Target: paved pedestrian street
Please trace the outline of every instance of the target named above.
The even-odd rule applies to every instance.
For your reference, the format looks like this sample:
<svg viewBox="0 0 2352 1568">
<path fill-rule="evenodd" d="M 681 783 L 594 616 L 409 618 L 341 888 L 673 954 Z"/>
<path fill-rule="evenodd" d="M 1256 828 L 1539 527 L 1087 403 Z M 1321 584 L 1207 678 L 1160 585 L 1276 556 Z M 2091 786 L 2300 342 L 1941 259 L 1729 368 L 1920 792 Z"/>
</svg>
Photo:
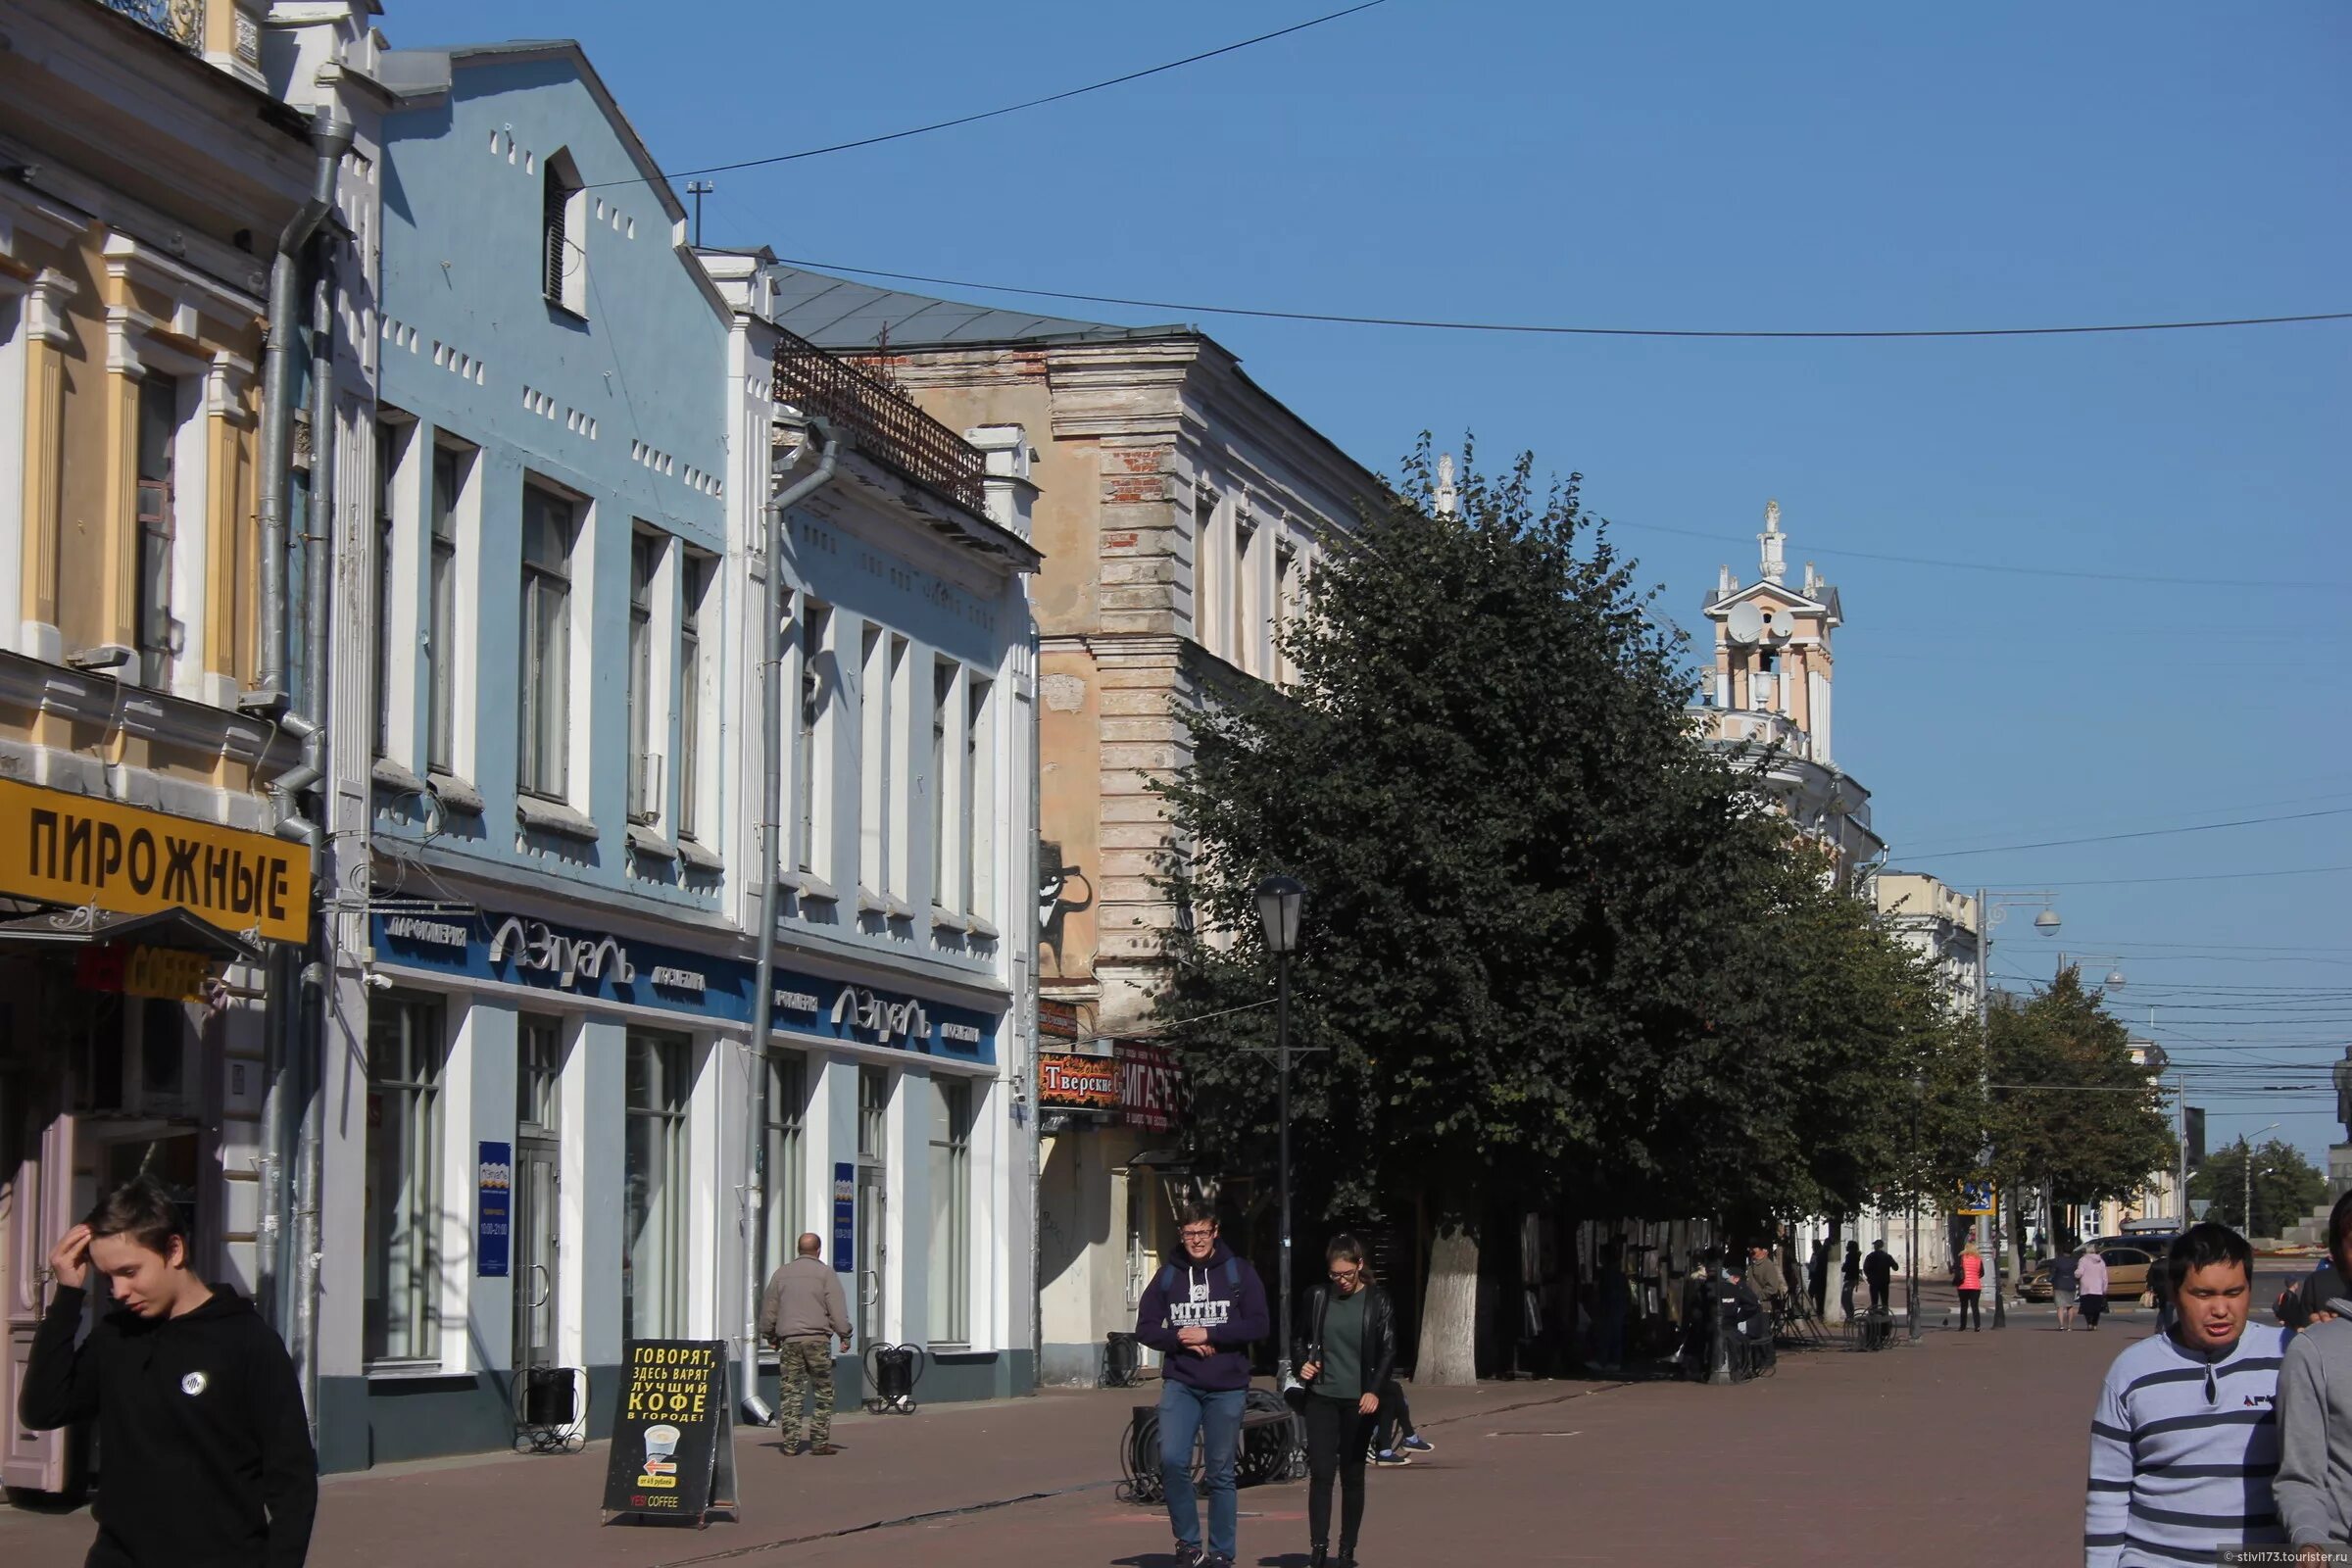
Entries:
<svg viewBox="0 0 2352 1568">
<path fill-rule="evenodd" d="M 1437 1449 L 1406 1469 L 1370 1472 L 1365 1564 L 1686 1561 L 1777 1568 L 1842 1560 L 1922 1568 L 1981 1568 L 1987 1561 L 2061 1563 L 2078 1555 L 2089 1410 L 2107 1362 L 2151 1326 L 2147 1311 L 2124 1311 L 2095 1333 L 2057 1334 L 2047 1307 L 2013 1311 L 2007 1331 L 1962 1334 L 1932 1327 L 1920 1343 L 1870 1355 L 1834 1348 L 1783 1352 L 1777 1376 L 1730 1389 L 1659 1382 L 1515 1382 L 1413 1393 L 1415 1416 Z M 1136 1391 L 1051 1392 L 1033 1398 L 926 1408 L 907 1418 L 844 1415 L 836 1458 L 784 1457 L 765 1431 L 742 1435 L 743 1517 L 700 1531 L 598 1524 L 606 1451 L 395 1466 L 325 1482 L 313 1565 L 681 1565 L 719 1561 L 858 1567 L 918 1561 L 1155 1568 L 1172 1561 L 1163 1513 L 1118 1500 L 1118 1439 L 1130 1406 L 1156 1396 L 1150 1384 Z M 1242 1563 L 1305 1562 L 1304 1483 L 1243 1491 Z M 0 1559 L 13 1568 L 67 1568 L 81 1561 L 92 1533 L 88 1515 L 0 1510 Z"/>
</svg>

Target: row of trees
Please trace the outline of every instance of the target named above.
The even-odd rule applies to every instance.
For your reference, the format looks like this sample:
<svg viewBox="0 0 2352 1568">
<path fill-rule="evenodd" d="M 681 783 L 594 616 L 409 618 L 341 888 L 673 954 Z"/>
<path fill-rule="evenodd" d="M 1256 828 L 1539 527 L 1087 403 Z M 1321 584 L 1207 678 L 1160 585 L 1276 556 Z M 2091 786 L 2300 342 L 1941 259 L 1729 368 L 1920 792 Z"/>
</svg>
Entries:
<svg viewBox="0 0 2352 1568">
<path fill-rule="evenodd" d="M 1596 1215 L 1713 1215 L 1736 1225 L 1939 1196 L 1976 1166 L 1990 1124 L 1975 1020 L 1955 1016 L 1932 972 L 1767 805 L 1762 775 L 1696 741 L 1687 651 L 1650 613 L 1633 564 L 1581 506 L 1576 479 L 1540 487 L 1529 456 L 1495 477 L 1466 472 L 1453 513 L 1435 508 L 1426 438 L 1392 502 L 1329 544 L 1309 612 L 1284 627 L 1291 687 L 1237 686 L 1194 719 L 1191 767 L 1161 785 L 1180 853 L 1167 875 L 1192 911 L 1161 1006 L 1188 1063 L 1200 1152 L 1232 1173 L 1270 1178 L 1275 1127 L 1269 967 L 1254 937 L 1253 886 L 1278 869 L 1312 889 L 1295 973 L 1293 1147 L 1298 1181 L 1338 1220 L 1379 1212 L 1413 1194 L 1434 1223 L 1418 1376 L 1439 1383 L 1471 1379 L 1481 1228 L 1495 1199 Z"/>
</svg>

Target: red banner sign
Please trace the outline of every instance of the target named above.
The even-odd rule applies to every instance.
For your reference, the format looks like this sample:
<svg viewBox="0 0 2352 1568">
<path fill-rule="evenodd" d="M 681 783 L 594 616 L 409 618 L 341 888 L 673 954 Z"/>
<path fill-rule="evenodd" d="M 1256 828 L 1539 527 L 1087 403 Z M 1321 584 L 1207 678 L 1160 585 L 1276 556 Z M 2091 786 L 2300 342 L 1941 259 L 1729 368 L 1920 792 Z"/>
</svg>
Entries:
<svg viewBox="0 0 2352 1568">
<path fill-rule="evenodd" d="M 1039 1103 L 1045 1108 L 1118 1112 L 1122 1105 L 1121 1074 L 1118 1063 L 1111 1057 L 1062 1054 L 1040 1054 L 1039 1060 Z"/>
<path fill-rule="evenodd" d="M 1120 1041 L 1116 1046 L 1125 1124 L 1149 1131 L 1172 1131 L 1179 1125 L 1183 1109 L 1184 1092 L 1183 1073 L 1172 1049 L 1148 1042 Z"/>
</svg>

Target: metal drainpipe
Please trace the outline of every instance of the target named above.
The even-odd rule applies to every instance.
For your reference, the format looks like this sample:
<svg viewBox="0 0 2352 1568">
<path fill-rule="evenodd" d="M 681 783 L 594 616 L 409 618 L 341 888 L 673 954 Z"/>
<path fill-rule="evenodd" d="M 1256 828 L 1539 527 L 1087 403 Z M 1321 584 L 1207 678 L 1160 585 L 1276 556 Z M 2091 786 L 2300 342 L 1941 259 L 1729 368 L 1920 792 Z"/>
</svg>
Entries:
<svg viewBox="0 0 2352 1568">
<path fill-rule="evenodd" d="M 746 1159 L 748 1203 L 745 1242 L 747 1314 L 743 1339 L 741 1403 L 754 1422 L 765 1423 L 764 1408 L 758 1399 L 758 1332 L 762 1289 L 760 1244 L 764 1234 L 764 1142 L 768 1080 L 766 1056 L 771 1029 L 777 887 L 780 870 L 782 733 L 783 608 L 782 574 L 787 512 L 833 479 L 840 446 L 827 420 L 813 419 L 808 428 L 819 451 L 819 466 L 769 502 L 763 606 L 761 710 L 762 768 L 760 878 L 758 910 L 756 979 L 751 1037 L 752 1079 Z"/>
<path fill-rule="evenodd" d="M 302 1027 L 296 1058 L 301 1107 L 296 1155 L 293 1242 L 294 1350 L 315 1444 L 318 1433 L 319 1190 L 322 1174 L 322 1088 L 332 938 L 325 888 L 336 869 L 327 862 L 323 801 L 313 817 L 294 817 L 281 824 L 281 832 L 299 830 L 313 855 L 311 960 L 302 967 L 299 993 Z M 312 460 L 305 566 L 304 689 L 312 728 L 304 740 L 304 787 L 316 788 L 327 777 L 330 600 L 333 576 L 338 449 L 334 376 L 336 273 L 333 237 L 323 233 L 315 239 L 318 253 L 314 281 L 311 386 Z"/>
<path fill-rule="evenodd" d="M 314 191 L 280 233 L 270 273 L 264 373 L 258 506 L 260 628 L 255 707 L 270 713 L 282 710 L 286 697 L 286 533 L 298 301 L 305 253 L 313 236 L 334 207 L 340 161 L 351 145 L 354 130 L 329 104 L 314 113 L 311 132 L 316 156 Z M 292 956 L 274 951 L 269 962 L 264 1025 L 265 1096 L 257 1137 L 260 1211 L 257 1222 L 257 1287 L 271 1322 L 282 1324 L 286 1315 L 279 1298 L 284 1233 L 284 1075 L 299 963 Z M 287 715 L 285 729 L 300 738 L 299 721 Z M 288 813 L 286 794 L 274 790 L 282 816 Z"/>
</svg>

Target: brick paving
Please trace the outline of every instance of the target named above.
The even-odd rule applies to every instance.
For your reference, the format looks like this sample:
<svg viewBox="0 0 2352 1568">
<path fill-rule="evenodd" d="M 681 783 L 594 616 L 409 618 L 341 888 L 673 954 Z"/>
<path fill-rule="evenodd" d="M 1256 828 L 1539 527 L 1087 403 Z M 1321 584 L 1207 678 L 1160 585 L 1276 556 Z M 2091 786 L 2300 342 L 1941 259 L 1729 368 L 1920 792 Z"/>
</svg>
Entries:
<svg viewBox="0 0 2352 1568">
<path fill-rule="evenodd" d="M 2049 1308 L 2024 1308 L 2004 1333 L 1929 1332 L 1921 1343 L 1871 1356 L 1833 1349 L 1783 1353 L 1778 1376 L 1728 1390 L 1663 1382 L 1520 1382 L 1416 1393 L 1415 1414 L 1439 1450 L 1405 1470 L 1372 1472 L 1365 1562 L 1578 1563 L 1671 1555 L 1748 1568 L 1807 1568 L 1825 1560 L 1979 1568 L 1987 1560 L 2062 1562 L 2076 1554 L 2090 1402 L 2108 1360 L 2148 1328 L 2149 1313 L 2125 1312 L 2096 1334 L 2056 1335 Z M 1116 1442 L 1130 1405 L 1155 1396 L 1149 1387 L 924 1409 L 911 1418 L 842 1417 L 837 1458 L 784 1457 L 764 1431 L 742 1435 L 743 1518 L 702 1530 L 598 1524 L 605 1453 L 423 1462 L 326 1481 L 313 1564 L 423 1564 L 433 1568 L 557 1562 L 649 1568 L 721 1561 L 858 1568 L 936 1556 L 961 1564 L 1102 1564 L 1155 1568 L 1172 1561 L 1163 1514 L 1116 1501 Z M 0 1558 L 12 1568 L 66 1568 L 80 1561 L 93 1531 L 87 1515 L 0 1509 Z M 1304 1563 L 1303 1484 L 1244 1491 L 1243 1563 Z M 1927 1323 L 1943 1317 L 1932 1293 L 1922 1293 Z"/>
</svg>

